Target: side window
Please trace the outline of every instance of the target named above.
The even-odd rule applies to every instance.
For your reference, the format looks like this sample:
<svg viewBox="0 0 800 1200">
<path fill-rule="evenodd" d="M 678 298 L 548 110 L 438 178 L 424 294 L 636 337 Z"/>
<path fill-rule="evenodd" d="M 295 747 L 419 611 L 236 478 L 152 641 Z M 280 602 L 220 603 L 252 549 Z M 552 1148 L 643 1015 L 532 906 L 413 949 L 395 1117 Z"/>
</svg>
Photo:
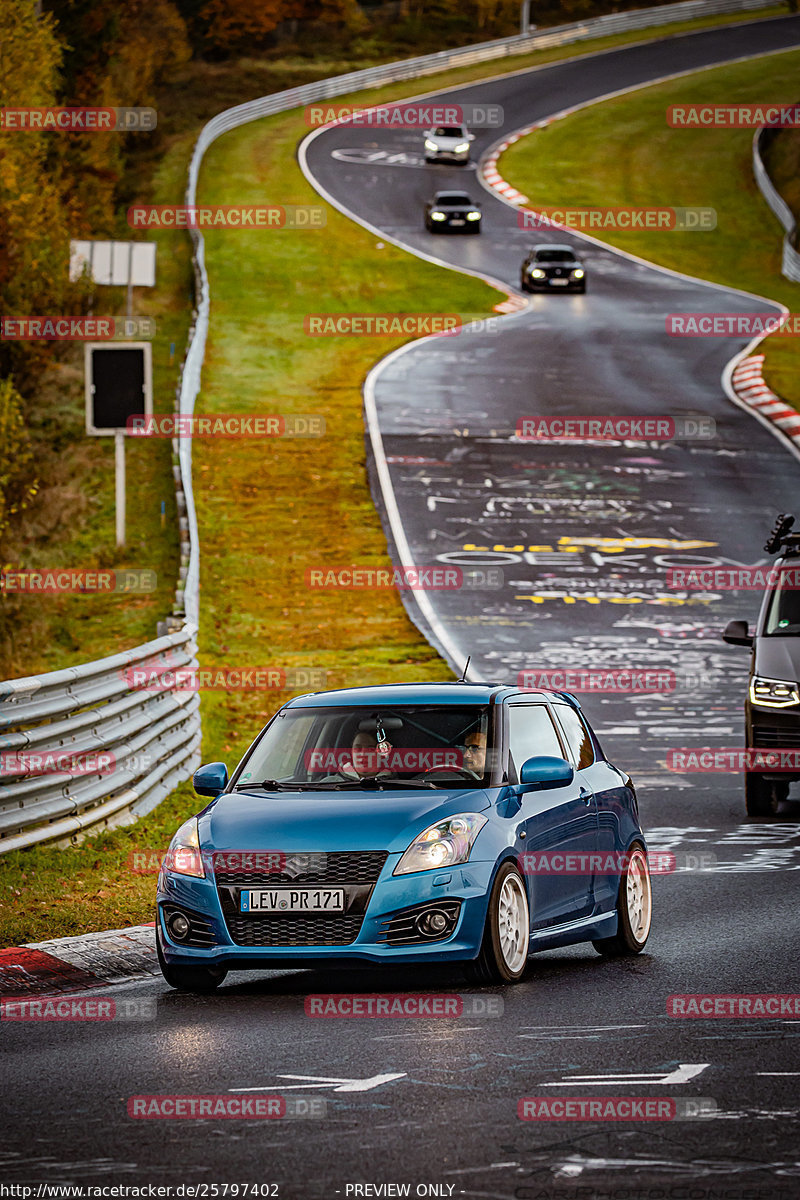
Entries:
<svg viewBox="0 0 800 1200">
<path fill-rule="evenodd" d="M 579 769 L 587 767 L 594 762 L 594 751 L 591 739 L 583 721 L 576 710 L 566 704 L 558 704 L 554 706 L 569 747 L 574 765 Z"/>
<path fill-rule="evenodd" d="M 520 768 L 526 759 L 541 755 L 563 757 L 563 751 L 547 707 L 543 704 L 533 705 L 519 705 L 513 704 L 508 706 L 509 738 L 509 771 L 512 781 L 518 781 Z"/>
</svg>

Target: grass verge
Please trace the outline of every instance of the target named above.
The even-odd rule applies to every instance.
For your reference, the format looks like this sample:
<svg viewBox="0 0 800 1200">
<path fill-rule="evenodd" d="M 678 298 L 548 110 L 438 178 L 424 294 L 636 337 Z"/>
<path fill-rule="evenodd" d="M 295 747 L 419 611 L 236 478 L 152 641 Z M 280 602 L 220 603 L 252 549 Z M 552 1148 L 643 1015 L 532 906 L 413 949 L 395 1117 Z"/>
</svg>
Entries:
<svg viewBox="0 0 800 1200">
<path fill-rule="evenodd" d="M 499 170 L 506 179 L 530 198 L 530 205 L 589 206 L 706 206 L 717 210 L 717 228 L 708 232 L 604 231 L 602 241 L 672 269 L 772 298 L 797 309 L 797 286 L 780 275 L 782 232 L 756 187 L 751 168 L 752 130 L 678 130 L 667 127 L 664 110 L 671 104 L 769 102 L 774 95 L 796 94 L 800 51 L 794 50 L 748 62 L 715 68 L 588 107 L 520 140 L 503 155 Z M 795 339 L 772 336 L 761 346 L 766 355 L 765 378 L 787 401 L 800 409 L 800 350 Z"/>
</svg>

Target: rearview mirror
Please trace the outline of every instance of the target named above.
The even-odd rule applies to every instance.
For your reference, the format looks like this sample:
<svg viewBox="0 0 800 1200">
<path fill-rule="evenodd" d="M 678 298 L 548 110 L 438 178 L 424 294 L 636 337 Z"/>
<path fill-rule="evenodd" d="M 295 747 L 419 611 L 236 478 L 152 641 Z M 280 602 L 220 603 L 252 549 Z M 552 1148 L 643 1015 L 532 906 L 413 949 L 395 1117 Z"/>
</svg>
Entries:
<svg viewBox="0 0 800 1200">
<path fill-rule="evenodd" d="M 226 764 L 222 762 L 215 762 L 201 767 L 193 774 L 193 788 L 198 795 L 215 797 L 227 787 L 229 776 Z"/>
<path fill-rule="evenodd" d="M 721 636 L 723 641 L 732 645 L 752 647 L 754 641 L 753 637 L 749 635 L 747 622 L 742 620 L 730 620 L 727 625 Z"/>
<path fill-rule="evenodd" d="M 543 789 L 548 789 L 568 786 L 574 779 L 574 767 L 564 759 L 556 756 L 537 756 L 524 761 L 520 771 L 520 783 L 524 785 L 537 786 Z"/>
</svg>

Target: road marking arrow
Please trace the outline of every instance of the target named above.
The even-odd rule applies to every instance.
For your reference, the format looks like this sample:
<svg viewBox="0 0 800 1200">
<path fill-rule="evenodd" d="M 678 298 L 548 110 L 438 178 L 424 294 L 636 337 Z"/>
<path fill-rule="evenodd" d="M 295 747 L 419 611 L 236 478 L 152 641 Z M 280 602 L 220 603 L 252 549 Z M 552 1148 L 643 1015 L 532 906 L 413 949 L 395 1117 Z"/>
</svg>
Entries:
<svg viewBox="0 0 800 1200">
<path fill-rule="evenodd" d="M 401 1078 L 406 1077 L 406 1073 L 386 1073 L 363 1079 L 312 1076 L 293 1074 L 278 1074 L 279 1079 L 289 1079 L 313 1081 L 304 1083 L 247 1088 L 228 1089 L 232 1092 L 273 1092 L 281 1090 L 295 1090 L 303 1088 L 326 1088 L 331 1087 L 334 1092 L 358 1092 L 371 1090 L 385 1083 Z"/>
<path fill-rule="evenodd" d="M 568 1077 L 559 1082 L 546 1083 L 541 1086 L 573 1086 L 577 1084 L 584 1086 L 605 1086 L 611 1084 L 636 1085 L 670 1085 L 684 1083 L 694 1078 L 704 1071 L 710 1064 L 680 1064 L 672 1071 L 665 1074 L 663 1072 L 623 1074 L 616 1073 L 608 1075 L 581 1075 Z"/>
</svg>

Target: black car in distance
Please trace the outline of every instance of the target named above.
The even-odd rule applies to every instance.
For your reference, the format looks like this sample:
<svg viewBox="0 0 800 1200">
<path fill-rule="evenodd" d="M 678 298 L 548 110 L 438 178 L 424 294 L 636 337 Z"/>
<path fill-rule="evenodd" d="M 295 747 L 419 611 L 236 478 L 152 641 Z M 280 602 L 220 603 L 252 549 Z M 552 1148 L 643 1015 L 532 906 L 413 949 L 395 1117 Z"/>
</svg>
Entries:
<svg viewBox="0 0 800 1200">
<path fill-rule="evenodd" d="M 573 250 L 569 245 L 553 244 L 542 244 L 532 248 L 521 265 L 521 289 L 529 293 L 556 290 L 582 293 L 586 292 L 586 278 L 584 266 L 576 257 Z"/>
<path fill-rule="evenodd" d="M 428 232 L 435 233 L 448 231 L 479 234 L 481 226 L 481 211 L 480 204 L 473 201 L 467 193 L 460 191 L 437 191 L 432 199 L 425 207 L 425 226 Z"/>
</svg>

